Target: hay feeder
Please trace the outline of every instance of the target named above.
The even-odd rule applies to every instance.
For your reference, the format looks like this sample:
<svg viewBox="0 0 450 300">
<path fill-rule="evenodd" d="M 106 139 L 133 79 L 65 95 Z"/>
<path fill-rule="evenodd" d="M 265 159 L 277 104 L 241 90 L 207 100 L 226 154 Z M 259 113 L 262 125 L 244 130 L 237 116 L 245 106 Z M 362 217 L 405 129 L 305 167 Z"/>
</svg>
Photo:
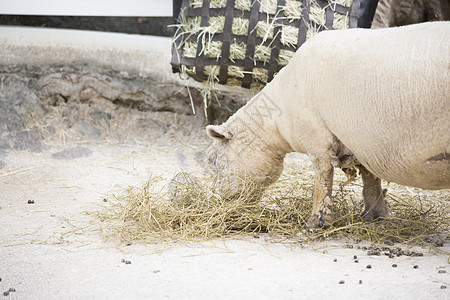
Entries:
<svg viewBox="0 0 450 300">
<path fill-rule="evenodd" d="M 193 77 L 197 81 L 230 85 L 239 85 L 245 88 L 261 89 L 265 84 L 269 82 L 278 71 L 289 62 L 295 52 L 306 40 L 322 30 L 344 29 L 356 27 L 357 23 L 360 0 L 202 0 L 183 0 L 173 44 L 171 63 L 174 71 Z"/>
</svg>

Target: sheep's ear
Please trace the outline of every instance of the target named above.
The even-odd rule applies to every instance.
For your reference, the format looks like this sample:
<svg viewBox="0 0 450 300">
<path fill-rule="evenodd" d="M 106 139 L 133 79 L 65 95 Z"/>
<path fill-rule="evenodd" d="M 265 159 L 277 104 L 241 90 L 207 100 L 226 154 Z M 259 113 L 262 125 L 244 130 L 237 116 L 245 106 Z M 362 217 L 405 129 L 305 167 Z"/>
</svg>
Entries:
<svg viewBox="0 0 450 300">
<path fill-rule="evenodd" d="M 216 125 L 208 125 L 206 128 L 207 134 L 213 139 L 228 140 L 232 138 L 232 133 L 222 126 Z"/>
</svg>

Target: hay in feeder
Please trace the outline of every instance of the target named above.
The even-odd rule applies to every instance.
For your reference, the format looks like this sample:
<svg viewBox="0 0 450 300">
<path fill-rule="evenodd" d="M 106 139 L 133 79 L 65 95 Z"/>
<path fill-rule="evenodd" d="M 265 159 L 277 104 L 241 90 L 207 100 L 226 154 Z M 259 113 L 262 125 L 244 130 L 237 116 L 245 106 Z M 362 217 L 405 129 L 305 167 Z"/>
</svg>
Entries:
<svg viewBox="0 0 450 300">
<path fill-rule="evenodd" d="M 235 3 L 235 7 L 238 9 L 243 10 L 247 10 L 247 11 L 251 10 L 252 0 L 236 0 Z"/>
<path fill-rule="evenodd" d="M 229 75 L 238 78 L 243 78 L 245 73 L 244 74 L 244 69 L 245 68 L 236 66 L 232 66 L 228 68 Z"/>
<path fill-rule="evenodd" d="M 286 45 L 294 48 L 297 45 L 298 41 L 299 28 L 291 26 L 283 26 L 281 32 L 281 44 Z M 281 49 L 280 51 L 284 50 L 285 49 Z"/>
<path fill-rule="evenodd" d="M 216 65 L 209 65 L 205 66 L 205 71 L 212 75 L 213 77 L 217 77 L 219 74 L 220 70 L 220 66 Z"/>
<path fill-rule="evenodd" d="M 197 46 L 197 42 L 194 42 L 188 41 L 184 43 L 183 48 L 183 55 L 186 57 L 191 58 L 195 58 L 196 56 Z"/>
<path fill-rule="evenodd" d="M 314 240 L 320 238 L 335 237 L 369 241 L 374 243 L 391 242 L 427 245 L 427 237 L 431 235 L 448 234 L 450 227 L 450 195 L 443 198 L 436 197 L 414 196 L 400 197 L 393 195 L 387 196 L 393 213 L 389 218 L 368 223 L 362 222 L 360 215 L 362 211 L 362 200 L 360 194 L 347 187 L 334 190 L 333 209 L 335 221 L 329 229 L 311 232 L 307 231 L 306 222 L 311 212 L 313 187 L 310 183 L 302 184 L 291 178 L 295 175 L 286 174 L 266 191 L 254 190 L 254 182 L 242 179 L 243 190 L 238 194 L 225 193 L 221 194 L 214 193 L 217 187 L 214 178 L 199 179 L 191 174 L 181 172 L 169 181 L 153 176 L 142 186 L 130 188 L 122 195 L 109 199 L 107 208 L 94 213 L 99 219 L 105 237 L 117 237 L 127 242 L 146 239 L 169 240 L 193 240 L 232 236 L 238 234 L 268 233 L 268 234 L 295 238 L 300 236 L 304 240 Z M 262 195 L 261 200 L 254 201 L 257 194 Z"/>
<path fill-rule="evenodd" d="M 235 59 L 239 60 L 243 60 L 245 58 L 246 48 L 246 44 L 244 43 L 238 43 L 234 42 L 230 44 L 230 59 L 233 63 Z M 232 68 L 236 66 L 231 66 L 229 67 L 229 71 L 230 73 L 230 68 Z"/>
<path fill-rule="evenodd" d="M 349 22 L 349 16 L 347 15 L 341 15 L 335 14 L 333 18 L 333 27 L 336 28 L 341 28 L 342 26 L 342 24 L 348 24 Z"/>
<path fill-rule="evenodd" d="M 178 51 L 174 56 L 192 59 L 201 56 L 208 58 L 216 58 L 215 63 L 210 60 L 201 62 L 201 66 L 214 63 L 218 65 L 224 62 L 222 55 L 224 44 L 216 38 L 232 34 L 230 42 L 225 43 L 229 50 L 227 69 L 236 66 L 246 66 L 245 76 L 240 72 L 236 73 L 236 68 L 221 74 L 227 74 L 230 78 L 222 78 L 221 83 L 232 85 L 244 86 L 259 92 L 274 75 L 273 64 L 270 64 L 274 47 L 280 47 L 279 55 L 275 60 L 278 64 L 276 70 L 288 64 L 292 55 L 304 40 L 305 33 L 307 40 L 322 30 L 329 29 L 345 29 L 350 27 L 349 8 L 354 0 L 311 1 L 308 6 L 303 6 L 302 1 L 296 0 L 286 0 L 284 6 L 278 7 L 278 0 L 258 0 L 260 17 L 254 28 L 250 28 L 249 16 L 254 0 L 234 0 L 234 8 L 243 12 L 237 15 L 235 10 L 231 26 L 231 32 L 224 32 L 225 18 L 224 12 L 217 11 L 208 18 L 207 26 L 200 26 L 202 16 L 189 16 L 186 12 L 190 9 L 198 9 L 203 8 L 203 0 L 191 0 L 189 9 L 183 7 L 180 17 L 180 24 L 174 26 L 178 28 L 174 38 L 175 46 Z M 205 95 L 214 95 L 218 90 L 214 85 L 219 82 L 216 68 L 201 68 L 203 74 L 197 74 L 195 65 L 191 65 L 187 68 L 183 67 L 183 61 L 178 58 L 180 72 L 186 71 L 185 75 L 192 76 L 198 80 L 203 80 L 205 84 L 203 88 L 210 90 L 201 93 Z M 226 0 L 211 0 L 209 9 L 226 8 Z M 307 32 L 300 33 L 300 19 L 307 16 Z M 249 47 L 247 40 L 252 34 L 256 35 L 256 43 Z M 332 24 L 326 24 L 326 17 L 330 10 L 333 14 Z M 336 8 L 338 4 L 345 7 L 347 13 L 338 12 Z M 206 107 L 211 99 L 203 99 Z M 272 69 L 271 73 L 260 69 Z M 193 64 L 192 60 L 187 64 Z"/>
<path fill-rule="evenodd" d="M 274 36 L 274 22 L 263 21 L 259 21 L 256 26 L 257 33 L 257 37 L 259 37 L 263 39 L 263 41 L 266 41 L 268 39 L 272 39 Z"/>
<path fill-rule="evenodd" d="M 206 44 L 205 45 L 204 52 L 205 56 L 214 58 L 219 59 L 221 55 L 221 51 L 220 51 L 222 44 L 222 42 L 220 41 L 211 41 Z"/>
<path fill-rule="evenodd" d="M 326 13 L 325 8 L 323 8 L 316 2 L 312 2 L 310 8 L 309 16 L 310 20 L 315 21 L 313 22 L 319 25 L 324 26 L 325 26 L 326 22 Z"/>
<path fill-rule="evenodd" d="M 293 0 L 286 0 L 285 4 L 282 8 L 284 14 L 287 18 L 287 19 L 291 21 L 301 19 L 303 7 L 301 2 Z"/>
<path fill-rule="evenodd" d="M 201 18 L 198 16 L 194 16 L 196 17 L 190 17 L 184 18 L 180 21 L 180 25 L 186 34 L 193 34 L 197 33 L 200 27 L 201 22 Z"/>
<path fill-rule="evenodd" d="M 308 39 L 312 38 L 312 37 L 320 32 L 320 26 L 316 24 L 313 23 L 313 24 L 308 25 L 307 35 L 306 38 Z"/>
<path fill-rule="evenodd" d="M 256 61 L 262 61 L 263 63 L 267 63 L 270 61 L 271 53 L 271 48 L 268 46 L 261 45 L 257 45 L 255 48 L 254 59 Z M 255 70 L 254 71 L 255 73 Z"/>
<path fill-rule="evenodd" d="M 267 83 L 268 79 L 268 71 L 267 69 L 259 68 L 254 68 L 252 74 L 252 76 L 256 81 L 261 82 Z"/>
<path fill-rule="evenodd" d="M 204 28 L 204 32 L 211 33 L 211 34 L 222 33 L 223 31 L 225 21 L 225 17 L 221 16 L 217 16 L 215 17 L 210 17 L 208 20 L 208 27 Z"/>
<path fill-rule="evenodd" d="M 227 0 L 211 0 L 210 3 L 210 7 L 213 8 L 222 8 L 226 6 Z"/>
<path fill-rule="evenodd" d="M 295 53 L 295 52 L 288 50 L 286 50 L 282 49 L 281 51 L 280 49 L 279 59 L 278 61 L 280 65 L 287 65 L 290 60 L 291 60 Z"/>
<path fill-rule="evenodd" d="M 260 12 L 265 13 L 271 14 L 275 14 L 277 10 L 277 1 L 271 0 L 258 0 L 260 3 Z"/>
<path fill-rule="evenodd" d="M 248 33 L 249 25 L 249 21 L 248 19 L 240 18 L 234 18 L 232 24 L 232 33 L 236 35 L 247 35 Z"/>
</svg>

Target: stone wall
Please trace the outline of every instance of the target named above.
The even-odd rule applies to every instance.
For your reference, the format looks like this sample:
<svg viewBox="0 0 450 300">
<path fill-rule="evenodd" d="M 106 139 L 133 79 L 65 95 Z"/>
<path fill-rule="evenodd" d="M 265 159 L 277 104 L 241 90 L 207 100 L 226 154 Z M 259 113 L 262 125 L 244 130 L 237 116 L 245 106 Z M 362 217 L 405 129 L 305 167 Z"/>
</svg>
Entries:
<svg viewBox="0 0 450 300">
<path fill-rule="evenodd" d="M 222 123 L 252 96 L 244 92 L 223 92 L 205 109 L 198 82 L 180 80 L 177 74 L 172 74 L 170 67 L 170 39 L 129 37 L 129 35 L 107 34 L 104 40 L 102 33 L 83 32 L 20 29 L 3 27 L 0 31 L 0 49 L 3 54 L 0 58 L 0 162 L 7 151 L 18 150 L 41 151 L 47 142 L 55 140 L 68 143 L 86 140 L 123 142 L 134 141 L 154 143 L 162 139 L 191 136 L 193 141 L 200 136 L 204 136 L 204 126 L 208 123 Z"/>
</svg>

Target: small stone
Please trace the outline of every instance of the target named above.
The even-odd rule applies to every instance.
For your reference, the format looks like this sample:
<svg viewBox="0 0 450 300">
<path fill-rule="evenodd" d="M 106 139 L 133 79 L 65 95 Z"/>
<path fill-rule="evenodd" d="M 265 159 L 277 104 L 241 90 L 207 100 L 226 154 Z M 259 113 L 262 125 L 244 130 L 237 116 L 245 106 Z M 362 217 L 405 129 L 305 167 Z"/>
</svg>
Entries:
<svg viewBox="0 0 450 300">
<path fill-rule="evenodd" d="M 362 284 L 364 282 L 361 280 L 359 280 L 359 284 Z"/>
<path fill-rule="evenodd" d="M 260 237 L 259 236 L 255 234 L 256 235 L 253 235 L 254 238 L 259 239 Z"/>
<path fill-rule="evenodd" d="M 133 244 L 130 242 L 125 245 L 127 246 L 131 246 Z"/>
<path fill-rule="evenodd" d="M 380 252 L 376 250 L 370 250 L 372 251 L 368 251 L 367 254 L 367 255 L 372 256 L 374 255 L 379 256 L 380 254 Z"/>
<path fill-rule="evenodd" d="M 5 291 L 3 294 L 3 296 L 9 296 L 9 291 Z M 442 287 L 441 286 L 441 288 L 442 288 Z"/>
<path fill-rule="evenodd" d="M 388 258 L 389 257 L 390 258 L 394 258 L 394 254 L 389 254 Z"/>
<path fill-rule="evenodd" d="M 343 280 L 341 280 L 340 279 L 339 284 L 344 284 L 346 282 Z"/>
<path fill-rule="evenodd" d="M 444 242 L 442 241 L 435 241 L 434 244 L 434 246 L 439 247 L 443 247 L 444 246 Z"/>
<path fill-rule="evenodd" d="M 27 203 L 29 204 L 33 204 L 36 202 L 34 200 L 30 199 L 30 201 L 29 199 Z"/>
<path fill-rule="evenodd" d="M 438 270 L 438 273 L 443 274 L 448 272 L 445 270 Z"/>
<path fill-rule="evenodd" d="M 121 262 L 124 263 L 125 263 L 125 259 L 121 259 Z"/>
<path fill-rule="evenodd" d="M 359 263 L 359 260 L 355 259 L 357 260 L 354 260 L 355 263 Z"/>
<path fill-rule="evenodd" d="M 337 262 L 337 259 L 335 258 L 334 257 L 333 262 Z"/>
<path fill-rule="evenodd" d="M 443 285 L 439 288 L 441 289 L 445 289 L 448 288 L 444 285 Z"/>
<path fill-rule="evenodd" d="M 126 259 L 124 263 L 127 264 L 131 264 L 131 261 L 127 260 Z"/>
<path fill-rule="evenodd" d="M 16 289 L 14 288 L 9 288 L 9 292 L 16 292 Z"/>
<path fill-rule="evenodd" d="M 107 202 L 108 201 L 105 197 L 103 200 L 103 202 Z"/>
<path fill-rule="evenodd" d="M 358 258 L 355 254 L 353 257 L 354 261 L 355 260 Z"/>
<path fill-rule="evenodd" d="M 154 270 L 153 273 L 159 273 L 161 271 L 159 270 Z"/>
<path fill-rule="evenodd" d="M 397 267 L 397 264 L 393 264 L 392 267 L 395 268 Z"/>
<path fill-rule="evenodd" d="M 367 250 L 367 248 L 368 247 L 364 246 L 360 249 L 365 250 Z"/>
<path fill-rule="evenodd" d="M 371 265 L 367 265 L 366 267 L 367 269 L 371 269 L 373 267 Z"/>
<path fill-rule="evenodd" d="M 414 269 L 418 269 L 420 267 L 418 265 L 414 265 L 413 267 Z"/>
</svg>

